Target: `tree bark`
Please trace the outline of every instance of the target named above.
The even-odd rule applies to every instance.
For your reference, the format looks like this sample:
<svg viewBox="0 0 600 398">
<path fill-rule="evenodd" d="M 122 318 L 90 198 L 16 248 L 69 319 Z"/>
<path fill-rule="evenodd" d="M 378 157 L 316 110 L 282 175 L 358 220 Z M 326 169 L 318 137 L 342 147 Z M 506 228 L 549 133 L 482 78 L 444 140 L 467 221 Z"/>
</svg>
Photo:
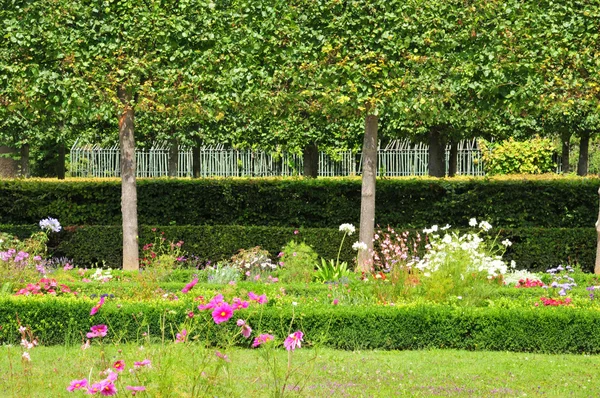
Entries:
<svg viewBox="0 0 600 398">
<path fill-rule="evenodd" d="M 590 133 L 587 129 L 581 133 L 580 142 L 580 147 L 578 163 L 577 171 L 577 175 L 582 176 L 586 176 L 588 173 L 589 144 L 590 138 Z"/>
<path fill-rule="evenodd" d="M 179 159 L 178 161 L 179 151 L 179 147 L 177 138 L 172 138 L 170 141 L 169 151 L 168 166 L 168 177 L 178 177 L 178 167 Z"/>
<path fill-rule="evenodd" d="M 453 177 L 457 174 L 458 152 L 458 141 L 454 140 L 450 141 L 449 165 L 448 175 L 449 177 Z"/>
<path fill-rule="evenodd" d="M 193 178 L 200 178 L 201 169 L 200 158 L 201 143 L 199 138 L 195 139 L 195 144 L 192 151 L 193 174 Z"/>
<path fill-rule="evenodd" d="M 570 172 L 570 142 L 571 132 L 565 132 L 561 134 L 561 141 L 562 145 L 561 154 L 561 170 L 562 174 L 566 174 Z"/>
<path fill-rule="evenodd" d="M 29 156 L 30 148 L 29 144 L 24 144 L 21 146 L 20 153 L 20 173 L 21 177 L 28 178 L 30 175 L 29 160 Z"/>
<path fill-rule="evenodd" d="M 318 163 L 319 157 L 318 150 L 318 146 L 314 142 L 305 146 L 303 150 L 303 173 L 304 177 L 311 178 L 318 178 Z"/>
<path fill-rule="evenodd" d="M 429 138 L 429 153 L 428 172 L 429 176 L 436 177 L 445 177 L 445 150 L 440 131 L 438 127 L 434 127 L 430 129 Z"/>
<path fill-rule="evenodd" d="M 378 122 L 378 116 L 374 115 L 367 115 L 365 122 L 365 132 L 363 144 L 362 184 L 361 193 L 361 206 L 359 240 L 367 245 L 367 250 L 360 250 L 358 256 L 358 270 L 369 273 L 372 268 L 373 242 L 375 218 L 375 200 L 376 186 L 377 164 L 377 144 Z"/>
<path fill-rule="evenodd" d="M 57 176 L 59 180 L 63 180 L 65 179 L 66 169 L 65 165 L 66 157 L 66 151 L 65 144 L 62 142 L 58 144 L 58 157 L 57 172 Z"/>
<path fill-rule="evenodd" d="M 18 162 L 12 157 L 1 156 L 6 154 L 13 155 L 16 153 L 16 149 L 11 147 L 5 146 L 0 146 L 0 178 L 14 178 L 18 176 L 18 168 L 19 170 Z"/>
<path fill-rule="evenodd" d="M 599 208 L 599 212 L 597 222 L 596 220 L 595 226 L 597 234 L 597 246 L 595 262 L 594 273 L 598 275 L 599 273 L 600 275 L 600 206 Z M 600 188 L 598 192 L 600 196 Z"/>
<path fill-rule="evenodd" d="M 138 229 L 137 206 L 136 171 L 135 145 L 134 132 L 134 110 L 131 104 L 131 94 L 127 92 L 123 87 L 118 90 L 119 98 L 123 106 L 123 110 L 119 122 L 119 134 L 121 150 L 121 158 L 120 162 L 121 168 L 122 190 L 121 206 L 122 210 L 123 244 L 123 270 L 139 270 L 139 264 Z"/>
</svg>

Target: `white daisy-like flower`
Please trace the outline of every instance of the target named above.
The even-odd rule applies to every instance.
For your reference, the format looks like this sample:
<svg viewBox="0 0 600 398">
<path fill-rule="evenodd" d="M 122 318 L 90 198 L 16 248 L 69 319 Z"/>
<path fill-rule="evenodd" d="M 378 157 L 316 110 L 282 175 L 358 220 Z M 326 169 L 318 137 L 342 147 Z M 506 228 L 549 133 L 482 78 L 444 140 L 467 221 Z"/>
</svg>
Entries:
<svg viewBox="0 0 600 398">
<path fill-rule="evenodd" d="M 488 231 L 493 228 L 492 227 L 492 226 L 489 222 L 485 221 L 481 221 L 479 224 L 479 228 L 480 228 L 487 232 Z"/>
<path fill-rule="evenodd" d="M 506 239 L 504 240 L 500 243 L 506 247 L 508 247 L 512 245 L 512 242 L 510 240 Z"/>
<path fill-rule="evenodd" d="M 356 251 L 367 250 L 367 244 L 363 242 L 359 242 L 357 241 L 352 245 L 352 249 Z"/>
<path fill-rule="evenodd" d="M 476 218 L 471 218 L 469 221 L 469 225 L 473 227 L 477 226 L 477 222 Z"/>
<path fill-rule="evenodd" d="M 340 225 L 339 230 L 341 232 L 347 233 L 348 235 L 352 235 L 355 231 L 356 230 L 354 226 L 353 225 L 348 223 L 345 223 Z"/>
</svg>

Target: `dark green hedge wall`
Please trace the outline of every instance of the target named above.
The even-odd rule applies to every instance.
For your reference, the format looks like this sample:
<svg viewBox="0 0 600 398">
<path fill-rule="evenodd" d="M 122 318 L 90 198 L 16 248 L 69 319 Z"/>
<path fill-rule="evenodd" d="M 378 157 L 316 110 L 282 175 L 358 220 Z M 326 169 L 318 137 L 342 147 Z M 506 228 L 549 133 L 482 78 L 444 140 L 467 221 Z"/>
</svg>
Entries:
<svg viewBox="0 0 600 398">
<path fill-rule="evenodd" d="M 475 178 L 443 179 L 421 178 L 379 179 L 377 183 L 376 224 L 421 228 L 434 224 L 460 226 L 466 226 L 470 217 L 487 220 L 497 227 L 548 227 L 577 228 L 592 227 L 597 216 L 599 179 L 595 178 L 545 178 L 494 179 Z M 332 228 L 346 222 L 358 224 L 360 207 L 360 178 L 294 179 L 262 179 L 139 179 L 138 184 L 138 203 L 140 225 L 169 225 L 172 221 L 179 225 L 234 225 L 295 226 Z M 120 225 L 120 183 L 116 180 L 69 180 L 62 182 L 47 180 L 0 180 L 0 224 L 30 224 L 48 216 L 56 217 L 65 225 Z"/>
<path fill-rule="evenodd" d="M 292 330 L 301 329 L 308 344 L 316 344 L 341 349 L 412 349 L 445 348 L 476 350 L 494 350 L 551 353 L 600 353 L 600 319 L 596 311 L 570 308 L 460 308 L 438 305 L 420 305 L 408 307 L 347 307 L 343 306 L 305 307 L 295 314 Z M 21 297 L 0 297 L 0 323 L 4 326 L 0 331 L 0 344 L 18 343 L 16 313 L 24 325 L 30 325 L 43 345 L 80 343 L 81 337 L 94 324 L 105 323 L 111 326 L 105 341 L 136 342 L 146 341 L 140 333 L 147 332 L 150 339 L 158 340 L 162 337 L 161 325 L 165 325 L 166 339 L 172 339 L 171 331 L 178 331 L 186 316 L 190 302 L 119 302 L 120 306 L 109 301 L 95 317 L 89 317 L 89 310 L 94 304 L 89 300 L 46 297 L 41 298 Z M 281 339 L 287 335 L 292 317 L 291 308 L 266 307 L 263 312 L 250 309 L 239 312 L 236 316 L 247 320 L 256 332 L 269 332 Z M 210 327 L 203 335 L 213 344 L 218 344 L 218 329 L 236 329 L 234 320 L 218 326 L 208 319 L 201 323 Z M 193 319 L 197 321 L 210 316 L 206 311 Z M 247 346 L 250 341 L 244 340 L 239 343 Z"/>
<path fill-rule="evenodd" d="M 224 226 L 173 226 L 157 227 L 159 231 L 164 231 L 168 240 L 181 240 L 185 242 L 183 247 L 188 253 L 196 255 L 202 260 L 216 261 L 230 257 L 241 248 L 248 248 L 259 245 L 275 256 L 286 243 L 293 239 L 304 241 L 315 249 L 322 257 L 336 259 L 342 235 L 337 229 L 313 228 L 301 228 L 299 235 L 293 235 L 294 228 L 222 225 Z M 491 231 L 494 235 L 499 234 L 498 241 L 508 238 L 514 243 L 507 251 L 504 258 L 508 261 L 513 260 L 517 262 L 518 267 L 535 271 L 544 271 L 559 264 L 579 263 L 585 271 L 592 272 L 596 247 L 596 233 L 594 228 L 516 228 L 514 229 L 495 229 Z M 63 256 L 73 259 L 77 266 L 88 266 L 103 260 L 112 268 L 119 268 L 121 263 L 122 249 L 121 227 L 116 226 L 85 226 L 70 228 L 53 237 L 50 242 L 51 252 L 56 256 Z M 0 231 L 9 232 L 23 238 L 38 230 L 36 226 L 0 226 Z M 345 240 L 341 255 L 342 260 L 352 262 L 356 253 L 350 247 L 359 233 Z M 155 234 L 150 226 L 142 226 L 140 230 L 140 247 L 145 243 L 151 242 Z"/>
</svg>

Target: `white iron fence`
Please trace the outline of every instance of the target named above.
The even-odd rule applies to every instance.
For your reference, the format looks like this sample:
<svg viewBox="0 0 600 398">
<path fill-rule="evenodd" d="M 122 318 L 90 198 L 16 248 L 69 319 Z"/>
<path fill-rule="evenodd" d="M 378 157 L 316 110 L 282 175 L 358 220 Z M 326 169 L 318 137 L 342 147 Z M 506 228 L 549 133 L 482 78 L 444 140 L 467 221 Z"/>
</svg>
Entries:
<svg viewBox="0 0 600 398">
<path fill-rule="evenodd" d="M 243 150 L 235 150 L 218 145 L 200 147 L 200 176 L 205 177 L 284 176 L 301 175 L 303 171 L 303 160 L 301 155 L 286 152 L 280 153 L 271 153 L 263 151 Z M 404 176 L 427 175 L 428 147 L 424 144 L 412 144 L 407 141 L 394 141 L 385 148 L 378 150 L 378 176 Z M 70 174 L 74 177 L 120 177 L 120 150 L 118 146 L 104 148 L 97 145 L 83 144 L 76 141 L 70 152 Z M 318 175 L 326 177 L 360 175 L 362 157 L 360 152 L 342 151 L 333 156 L 323 152 L 319 153 Z M 160 177 L 168 175 L 169 147 L 164 143 L 158 143 L 149 148 L 136 151 L 137 177 Z M 480 153 L 475 141 L 462 141 L 458 147 L 457 175 L 484 175 L 483 168 L 480 159 Z M 178 165 L 177 176 L 190 178 L 193 174 L 192 148 L 180 147 L 178 154 Z M 448 170 L 449 146 L 446 150 L 446 165 Z"/>
</svg>

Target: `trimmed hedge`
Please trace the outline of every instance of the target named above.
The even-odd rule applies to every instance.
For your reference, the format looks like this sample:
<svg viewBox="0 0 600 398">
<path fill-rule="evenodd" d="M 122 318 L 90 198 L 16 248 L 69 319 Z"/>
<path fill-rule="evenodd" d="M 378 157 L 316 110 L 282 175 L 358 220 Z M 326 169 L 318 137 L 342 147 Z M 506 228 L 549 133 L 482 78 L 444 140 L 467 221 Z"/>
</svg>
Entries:
<svg viewBox="0 0 600 398">
<path fill-rule="evenodd" d="M 254 226 L 242 226 L 224 225 L 222 226 L 171 226 L 157 227 L 159 231 L 164 231 L 166 239 L 177 241 L 182 239 L 185 243 L 183 247 L 188 253 L 198 256 L 201 261 L 217 261 L 229 258 L 241 248 L 249 248 L 259 245 L 275 256 L 287 242 L 293 239 L 302 240 L 313 247 L 320 256 L 332 259 L 336 258 L 342 235 L 337 229 L 313 228 L 301 228 L 298 236 L 293 234 L 294 228 Z M 594 228 L 521 228 L 517 229 L 494 229 L 490 232 L 499 233 L 498 241 L 507 238 L 513 242 L 503 258 L 508 261 L 514 260 L 519 268 L 534 271 L 542 271 L 560 264 L 579 263 L 584 271 L 592 272 L 595 260 L 596 240 L 596 232 Z M 83 226 L 70 228 L 52 237 L 50 244 L 51 252 L 56 256 L 63 256 L 74 260 L 75 265 L 82 267 L 105 261 L 107 265 L 113 268 L 120 268 L 122 259 L 122 234 L 121 227 L 113 226 Z M 12 233 L 22 238 L 28 237 L 34 231 L 40 230 L 37 226 L 0 226 L 0 231 Z M 350 263 L 354 261 L 356 253 L 350 248 L 355 239 L 346 239 L 341 254 L 341 259 Z M 154 233 L 151 226 L 141 226 L 140 231 L 140 245 L 153 241 Z"/>
<path fill-rule="evenodd" d="M 380 225 L 397 225 L 405 227 L 423 228 L 435 224 L 441 225 L 466 226 L 470 217 L 484 219 L 499 227 L 548 227 L 575 228 L 592 227 L 597 217 L 599 179 L 595 178 L 552 177 L 507 178 L 455 178 L 451 179 L 409 178 L 379 179 L 377 183 L 376 223 Z M 327 178 L 313 179 L 279 178 L 241 179 L 138 179 L 138 203 L 139 221 L 141 225 L 169 225 L 172 221 L 179 225 L 231 225 L 296 226 L 330 228 L 346 222 L 359 223 L 361 188 L 360 178 Z M 56 217 L 65 225 L 121 225 L 119 180 L 78 180 L 65 181 L 47 180 L 0 180 L 0 224 L 30 224 L 48 216 Z"/>
<path fill-rule="evenodd" d="M 420 305 L 403 307 L 298 307 L 291 330 L 299 329 L 304 331 L 308 343 L 323 345 L 339 349 L 384 349 L 391 350 L 445 348 L 476 350 L 494 350 L 549 353 L 600 353 L 600 318 L 597 311 L 569 308 L 461 308 L 438 305 Z M 190 302 L 119 303 L 108 302 L 96 316 L 90 317 L 89 312 L 93 303 L 88 300 L 60 298 L 2 297 L 0 301 L 0 343 L 16 343 L 18 339 L 16 313 L 23 324 L 30 325 L 43 345 L 66 344 L 77 344 L 92 324 L 107 323 L 110 328 L 106 341 L 142 342 L 142 332 L 147 332 L 152 340 L 165 336 L 169 341 L 184 321 Z M 255 331 L 270 332 L 281 338 L 287 334 L 293 314 L 290 308 L 265 307 L 263 312 L 249 309 L 235 314 L 248 321 Z M 218 344 L 219 329 L 225 328 L 236 329 L 235 322 L 231 321 L 219 326 L 212 324 L 207 311 L 193 318 L 208 327 L 201 333 L 213 344 Z M 239 344 L 248 345 L 249 341 L 245 340 Z"/>
</svg>

